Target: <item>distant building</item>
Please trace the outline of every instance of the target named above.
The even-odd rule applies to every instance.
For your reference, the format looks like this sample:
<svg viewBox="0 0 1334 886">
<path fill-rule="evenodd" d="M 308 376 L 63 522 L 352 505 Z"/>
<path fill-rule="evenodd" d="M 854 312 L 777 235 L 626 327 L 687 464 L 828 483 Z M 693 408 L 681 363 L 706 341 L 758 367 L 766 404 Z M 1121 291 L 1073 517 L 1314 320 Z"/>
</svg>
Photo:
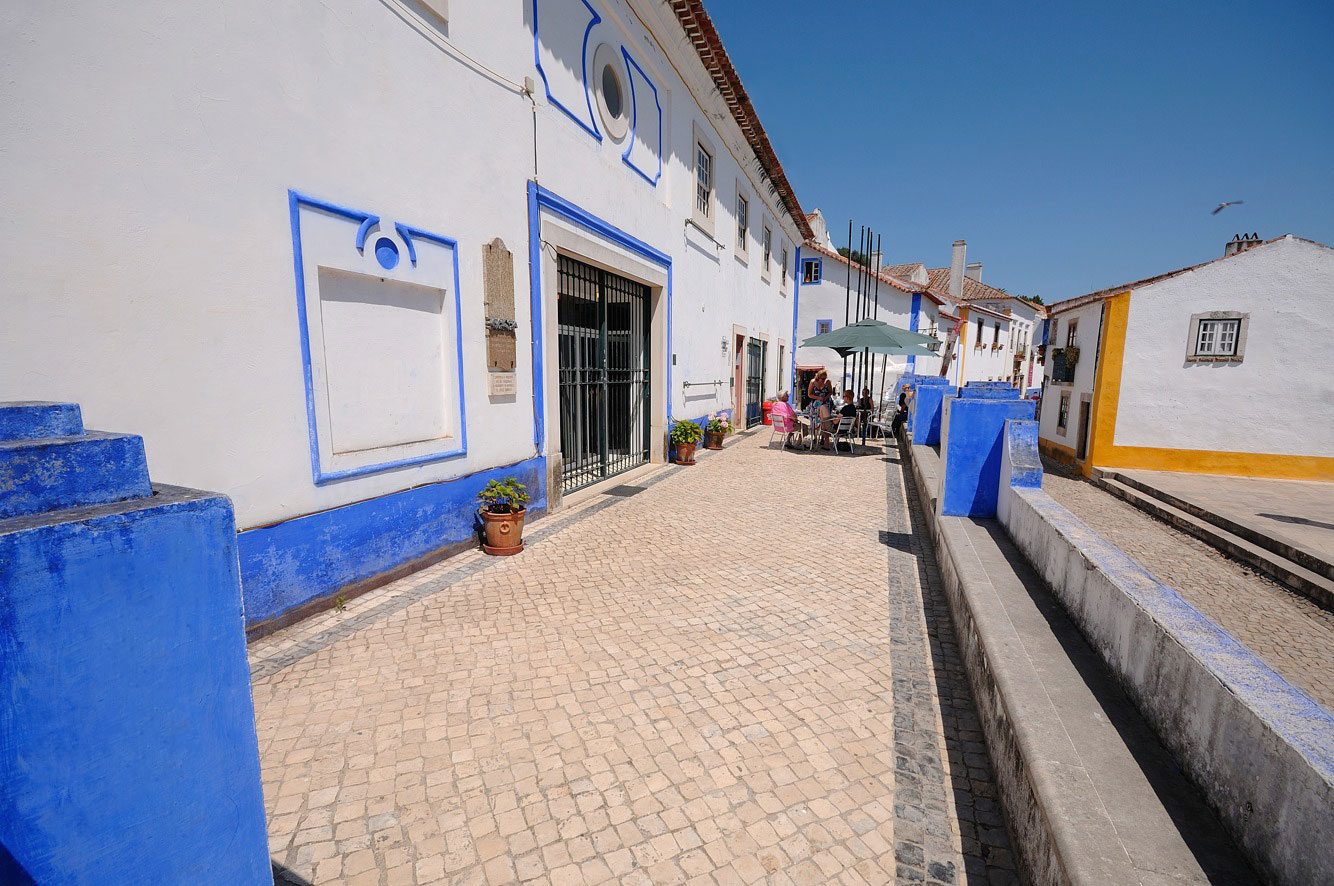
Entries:
<svg viewBox="0 0 1334 886">
<path fill-rule="evenodd" d="M 1334 385 L 1328 368 L 1334 361 L 1334 248 L 1290 235 L 1266 241 L 1253 236 L 1229 242 L 1223 258 L 1051 304 L 1046 383 L 1040 414 L 1040 444 L 1045 453 L 1091 474 L 1094 468 L 1129 468 L 1334 481 Z"/>
</svg>

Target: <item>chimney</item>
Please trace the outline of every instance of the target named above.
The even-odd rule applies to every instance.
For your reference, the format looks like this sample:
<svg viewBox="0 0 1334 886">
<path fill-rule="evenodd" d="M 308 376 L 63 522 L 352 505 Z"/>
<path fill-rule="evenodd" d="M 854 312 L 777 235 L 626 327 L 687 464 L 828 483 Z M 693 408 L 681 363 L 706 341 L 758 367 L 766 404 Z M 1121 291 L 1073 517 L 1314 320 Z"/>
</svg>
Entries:
<svg viewBox="0 0 1334 886">
<path fill-rule="evenodd" d="M 1248 235 L 1243 233 L 1234 235 L 1233 239 L 1225 244 L 1224 258 L 1247 250 L 1261 244 L 1262 242 L 1257 233 L 1254 232 Z"/>
<path fill-rule="evenodd" d="M 968 277 L 978 282 L 982 282 L 982 262 L 973 262 L 966 265 L 965 274 Z"/>
<path fill-rule="evenodd" d="M 870 266 L 873 269 L 878 269 L 883 266 L 882 253 L 880 250 L 871 251 L 869 258 Z"/>
<path fill-rule="evenodd" d="M 963 280 L 965 273 L 965 260 L 966 242 L 962 240 L 957 240 L 953 242 L 951 269 L 949 287 L 949 295 L 953 298 L 962 299 Z"/>
</svg>

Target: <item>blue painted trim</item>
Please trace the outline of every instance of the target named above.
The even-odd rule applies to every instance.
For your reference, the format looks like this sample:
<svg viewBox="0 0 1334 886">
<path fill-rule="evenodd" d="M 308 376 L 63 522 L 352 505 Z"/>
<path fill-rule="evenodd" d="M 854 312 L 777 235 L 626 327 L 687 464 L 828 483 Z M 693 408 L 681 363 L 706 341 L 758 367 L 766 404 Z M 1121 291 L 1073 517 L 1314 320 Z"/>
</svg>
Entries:
<svg viewBox="0 0 1334 886">
<path fill-rule="evenodd" d="M 313 483 L 321 485 L 360 476 L 456 458 L 467 454 L 467 422 L 466 395 L 463 372 L 462 326 L 459 263 L 457 243 L 454 239 L 396 222 L 395 228 L 407 246 L 412 264 L 416 264 L 415 238 L 437 243 L 451 249 L 453 268 L 457 373 L 460 421 L 459 446 L 448 450 L 336 471 L 324 471 L 321 460 L 315 403 L 300 224 L 300 207 L 304 205 L 328 211 L 362 223 L 358 235 L 363 238 L 358 248 L 364 246 L 363 229 L 369 230 L 368 219 L 372 224 L 379 221 L 379 216 L 329 203 L 289 189 L 289 209 L 292 234 L 302 360 L 305 388 L 309 443 Z"/>
<path fill-rule="evenodd" d="M 548 101 L 567 115 L 598 141 L 602 142 L 602 136 L 597 127 L 596 118 L 592 107 L 587 75 L 588 44 L 592 30 L 602 20 L 594 8 L 585 0 L 580 0 L 588 10 L 592 17 L 585 31 L 581 59 L 581 74 L 590 122 L 586 122 L 553 96 L 550 90 L 548 78 L 541 64 L 540 55 L 538 0 L 533 0 L 534 59 L 536 67 L 543 81 Z"/>
<path fill-rule="evenodd" d="M 368 215 L 360 224 L 357 231 L 355 245 L 358 252 L 363 252 L 365 244 L 370 228 L 379 223 L 379 217 L 374 215 Z"/>
<path fill-rule="evenodd" d="M 415 267 L 417 260 L 415 246 L 413 242 L 412 235 L 408 229 L 400 223 L 395 223 L 395 229 L 407 247 L 409 256 L 410 263 Z"/>
<path fill-rule="evenodd" d="M 662 170 L 662 111 L 657 89 L 639 64 L 634 61 L 626 48 L 622 46 L 622 54 L 627 65 L 627 77 L 630 83 L 631 91 L 632 117 L 631 128 L 626 149 L 622 154 L 622 161 L 638 174 L 655 187 L 661 176 Z M 652 91 L 658 117 L 658 141 L 656 152 L 658 163 L 657 171 L 651 178 L 642 170 L 629 160 L 629 156 L 634 147 L 638 123 L 638 106 L 635 91 L 633 74 L 628 71 L 630 66 L 639 72 Z"/>
<path fill-rule="evenodd" d="M 807 285 L 821 285 L 823 278 L 821 258 L 807 259 L 798 258 L 797 267 L 801 273 L 797 275 L 799 279 L 804 278 L 804 265 L 808 262 L 813 262 L 817 268 L 816 279 L 812 282 L 800 281 Z M 798 247 L 798 257 L 801 250 Z"/>
<path fill-rule="evenodd" d="M 795 384 L 798 315 L 801 283 L 799 279 L 794 284 L 792 331 L 789 350 L 789 381 L 786 389 L 790 391 L 790 396 L 799 406 L 800 400 L 793 389 Z M 796 248 L 796 253 L 799 267 L 801 260 L 801 248 L 799 244 Z"/>
<path fill-rule="evenodd" d="M 665 268 L 667 277 L 666 288 L 666 382 L 665 393 L 668 422 L 670 426 L 672 411 L 672 306 L 673 269 L 671 256 L 651 246 L 530 180 L 528 186 L 529 216 L 529 249 L 532 313 L 534 326 L 533 335 L 533 369 L 535 416 L 534 439 L 539 454 L 545 451 L 545 432 L 541 332 L 540 322 L 542 305 L 541 266 L 540 211 L 545 209 L 625 248 L 635 254 Z"/>
<path fill-rule="evenodd" d="M 830 325 L 830 329 L 827 331 L 832 331 L 832 318 L 816 319 L 815 333 L 816 335 L 823 334 L 820 330 L 820 323 L 826 323 Z"/>
<path fill-rule="evenodd" d="M 922 297 L 920 292 L 914 292 L 911 297 L 911 306 L 909 332 L 918 332 L 920 325 L 921 299 Z M 907 358 L 906 362 L 910 372 L 915 372 L 915 367 L 916 355 L 910 354 Z"/>
<path fill-rule="evenodd" d="M 546 509 L 546 459 L 534 456 L 512 465 L 489 468 L 456 478 L 426 484 L 240 532 L 235 536 L 248 627 L 266 621 L 310 600 L 331 595 L 350 585 L 369 579 L 445 547 L 465 543 L 476 538 L 477 493 L 491 480 L 515 476 L 528 487 L 532 512 Z"/>
</svg>

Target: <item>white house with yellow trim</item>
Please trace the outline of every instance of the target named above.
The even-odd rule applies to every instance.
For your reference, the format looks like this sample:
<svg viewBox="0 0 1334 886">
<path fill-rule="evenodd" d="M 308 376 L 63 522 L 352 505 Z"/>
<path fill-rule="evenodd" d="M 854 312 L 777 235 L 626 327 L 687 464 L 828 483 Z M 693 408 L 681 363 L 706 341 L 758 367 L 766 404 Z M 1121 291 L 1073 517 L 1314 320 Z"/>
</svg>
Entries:
<svg viewBox="0 0 1334 886">
<path fill-rule="evenodd" d="M 1133 468 L 1262 477 L 1334 481 L 1334 377 L 1326 370 L 1334 361 L 1334 248 L 1290 235 L 1263 242 L 1256 238 L 1230 243 L 1223 258 L 1051 305 L 1046 379 L 1040 417 L 1040 444 L 1045 453 L 1091 474 L 1094 468 Z"/>
</svg>

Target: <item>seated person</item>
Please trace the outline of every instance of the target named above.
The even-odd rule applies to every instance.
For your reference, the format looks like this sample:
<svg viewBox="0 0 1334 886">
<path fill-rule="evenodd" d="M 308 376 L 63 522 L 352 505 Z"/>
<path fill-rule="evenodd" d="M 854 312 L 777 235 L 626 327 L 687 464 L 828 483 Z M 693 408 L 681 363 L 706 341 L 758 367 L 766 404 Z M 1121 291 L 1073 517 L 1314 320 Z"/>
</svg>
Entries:
<svg viewBox="0 0 1334 886">
<path fill-rule="evenodd" d="M 897 435 L 901 427 L 907 419 L 909 411 L 909 403 L 913 393 L 912 385 L 905 385 L 898 398 L 898 406 L 892 422 L 892 434 Z"/>
<path fill-rule="evenodd" d="M 795 429 L 788 432 L 789 439 L 794 432 L 801 438 L 802 430 L 796 419 L 796 413 L 789 401 L 789 395 L 787 391 L 783 391 L 778 396 L 771 408 L 771 415 L 776 422 L 781 421 L 784 426 Z"/>
<path fill-rule="evenodd" d="M 852 418 L 852 428 L 849 435 L 855 435 L 859 428 L 860 422 L 859 411 L 855 403 L 852 391 L 850 389 L 843 392 L 843 404 L 839 411 L 839 418 Z M 836 426 L 836 422 L 831 419 L 831 424 Z"/>
</svg>

